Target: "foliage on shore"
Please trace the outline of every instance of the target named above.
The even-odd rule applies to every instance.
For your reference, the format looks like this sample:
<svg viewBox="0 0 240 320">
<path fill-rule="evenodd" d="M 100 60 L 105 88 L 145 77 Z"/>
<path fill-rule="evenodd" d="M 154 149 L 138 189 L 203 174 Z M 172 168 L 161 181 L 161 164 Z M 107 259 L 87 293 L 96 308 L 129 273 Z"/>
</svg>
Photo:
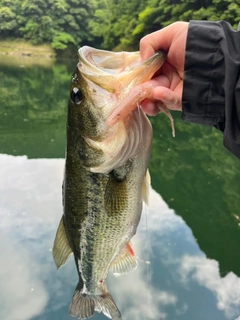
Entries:
<svg viewBox="0 0 240 320">
<path fill-rule="evenodd" d="M 240 0 L 198 0 L 194 1 L 190 0 L 107 0 L 0 0 L 0 39 L 13 38 L 13 39 L 20 38 L 25 39 L 34 44 L 49 43 L 54 50 L 59 51 L 63 50 L 72 45 L 76 47 L 88 44 L 96 47 L 111 50 L 134 50 L 138 48 L 138 44 L 141 37 L 148 33 L 155 31 L 177 20 L 187 21 L 191 20 L 226 20 L 236 27 L 239 21 L 240 11 Z"/>
</svg>

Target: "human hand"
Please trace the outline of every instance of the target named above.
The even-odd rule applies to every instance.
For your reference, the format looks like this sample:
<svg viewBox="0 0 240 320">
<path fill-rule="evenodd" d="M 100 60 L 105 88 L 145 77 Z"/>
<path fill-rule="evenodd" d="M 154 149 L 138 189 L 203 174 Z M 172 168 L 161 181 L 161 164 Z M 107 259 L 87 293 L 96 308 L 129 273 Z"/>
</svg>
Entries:
<svg viewBox="0 0 240 320">
<path fill-rule="evenodd" d="M 156 103 L 156 100 L 161 100 L 164 105 L 169 109 L 174 110 L 182 110 L 182 97 L 183 85 L 184 65 L 185 51 L 188 28 L 188 22 L 176 22 L 160 30 L 143 37 L 140 41 L 140 54 L 143 60 L 147 59 L 157 51 L 162 49 L 166 54 L 166 60 L 155 76 L 149 82 L 153 87 L 153 100 L 149 100 L 147 99 L 141 103 L 142 109 L 149 115 L 155 115 L 160 112 L 160 110 Z"/>
</svg>

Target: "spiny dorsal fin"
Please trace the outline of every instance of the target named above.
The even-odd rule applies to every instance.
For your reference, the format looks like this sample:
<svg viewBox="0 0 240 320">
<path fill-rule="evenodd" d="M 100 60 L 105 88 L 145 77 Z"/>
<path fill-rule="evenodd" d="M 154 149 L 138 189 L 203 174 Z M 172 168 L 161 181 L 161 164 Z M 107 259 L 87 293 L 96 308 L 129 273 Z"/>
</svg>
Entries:
<svg viewBox="0 0 240 320">
<path fill-rule="evenodd" d="M 150 182 L 151 178 L 150 180 L 150 175 L 148 170 L 147 169 L 146 174 L 143 180 L 142 185 L 142 198 L 144 202 L 148 205 L 149 196 Z"/>
<path fill-rule="evenodd" d="M 57 268 L 58 268 L 65 264 L 71 255 L 72 253 L 72 251 L 68 241 L 64 225 L 63 217 L 62 217 L 58 227 L 54 242 L 53 251 L 53 258 Z"/>
<path fill-rule="evenodd" d="M 115 276 L 119 276 L 123 274 L 125 274 L 132 270 L 136 269 L 137 265 L 137 261 L 133 250 L 130 243 L 129 242 L 125 250 L 122 255 L 115 260 L 114 261 L 111 266 L 110 270 L 112 271 Z"/>
</svg>

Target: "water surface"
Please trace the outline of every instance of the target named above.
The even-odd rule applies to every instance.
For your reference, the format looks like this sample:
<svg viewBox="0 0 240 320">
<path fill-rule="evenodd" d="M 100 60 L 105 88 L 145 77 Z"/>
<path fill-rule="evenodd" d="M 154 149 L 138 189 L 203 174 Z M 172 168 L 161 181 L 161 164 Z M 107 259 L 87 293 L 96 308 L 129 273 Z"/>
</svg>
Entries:
<svg viewBox="0 0 240 320">
<path fill-rule="evenodd" d="M 181 320 L 216 320 L 235 319 L 240 313 L 240 217 L 240 162 L 222 147 L 222 136 L 215 129 L 181 122 L 180 113 L 175 113 L 176 138 L 172 138 L 170 125 L 168 119 L 161 115 L 152 119 L 154 133 L 153 148 L 150 169 L 152 184 L 150 207 L 144 207 L 141 222 L 133 242 L 134 251 L 138 257 L 138 268 L 129 274 L 116 278 L 109 274 L 108 287 L 122 313 L 123 320 L 154 319 Z M 56 271 L 52 258 L 51 248 L 62 212 L 61 199 L 61 189 L 64 162 L 65 142 L 66 109 L 70 76 L 76 62 L 63 62 L 39 64 L 29 64 L 23 61 L 19 64 L 8 61 L 2 61 L 0 56 L 0 229 L 1 236 L 0 249 L 1 258 L 0 271 L 0 320 L 69 320 L 73 318 L 68 315 L 68 306 L 78 279 L 73 258 L 62 268 Z M 100 320 L 107 319 L 101 314 L 96 314 L 93 319 Z"/>
</svg>

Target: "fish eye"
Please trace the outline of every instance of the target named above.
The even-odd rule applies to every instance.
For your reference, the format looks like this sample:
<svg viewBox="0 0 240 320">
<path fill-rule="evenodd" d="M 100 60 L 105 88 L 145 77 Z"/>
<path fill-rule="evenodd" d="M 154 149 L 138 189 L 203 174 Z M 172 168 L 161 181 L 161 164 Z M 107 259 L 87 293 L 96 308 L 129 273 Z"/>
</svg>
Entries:
<svg viewBox="0 0 240 320">
<path fill-rule="evenodd" d="M 74 87 L 71 92 L 70 95 L 71 101 L 75 104 L 80 104 L 83 98 L 82 92 L 76 87 Z"/>
</svg>

